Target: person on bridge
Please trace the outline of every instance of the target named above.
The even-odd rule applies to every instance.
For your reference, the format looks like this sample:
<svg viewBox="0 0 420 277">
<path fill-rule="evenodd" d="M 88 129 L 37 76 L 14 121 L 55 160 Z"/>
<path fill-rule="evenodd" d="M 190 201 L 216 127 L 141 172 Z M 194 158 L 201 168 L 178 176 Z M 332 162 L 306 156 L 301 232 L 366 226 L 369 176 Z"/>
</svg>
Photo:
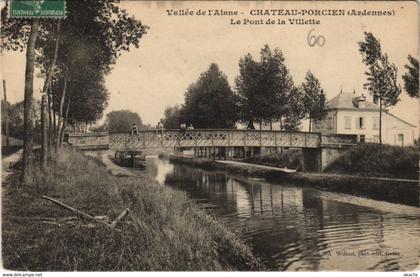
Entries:
<svg viewBox="0 0 420 277">
<path fill-rule="evenodd" d="M 135 135 L 134 134 L 136 135 L 139 140 L 140 138 L 138 133 L 138 129 L 136 124 L 134 123 L 136 122 L 133 122 L 130 128 L 131 136 Z"/>
<path fill-rule="evenodd" d="M 159 121 L 156 127 L 156 133 L 157 133 L 159 138 L 162 138 L 163 136 L 163 125 L 161 121 L 163 120 Z"/>
<path fill-rule="evenodd" d="M 194 130 L 194 128 L 192 124 L 190 124 L 187 129 L 190 130 Z"/>
</svg>

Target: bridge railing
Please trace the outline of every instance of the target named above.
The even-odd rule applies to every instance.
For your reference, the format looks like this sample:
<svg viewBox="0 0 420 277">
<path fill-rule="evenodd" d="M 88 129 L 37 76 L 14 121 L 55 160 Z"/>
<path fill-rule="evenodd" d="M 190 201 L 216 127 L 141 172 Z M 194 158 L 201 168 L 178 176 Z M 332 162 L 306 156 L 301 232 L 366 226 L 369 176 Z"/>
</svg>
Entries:
<svg viewBox="0 0 420 277">
<path fill-rule="evenodd" d="M 317 133 L 276 131 L 262 130 L 244 130 L 222 129 L 197 129 L 193 130 L 144 130 L 132 135 L 127 132 L 113 132 L 109 133 L 110 148 L 117 149 L 131 149 L 161 147 L 207 147 L 212 146 L 216 147 L 229 146 L 253 146 L 276 147 L 295 147 L 316 148 L 320 146 L 321 140 L 321 134 Z"/>
<path fill-rule="evenodd" d="M 357 144 L 358 140 L 358 139 L 357 135 L 351 134 L 331 134 L 329 135 L 322 135 L 321 138 L 321 146 L 327 147 L 328 146 L 332 146 L 345 147 Z"/>
</svg>

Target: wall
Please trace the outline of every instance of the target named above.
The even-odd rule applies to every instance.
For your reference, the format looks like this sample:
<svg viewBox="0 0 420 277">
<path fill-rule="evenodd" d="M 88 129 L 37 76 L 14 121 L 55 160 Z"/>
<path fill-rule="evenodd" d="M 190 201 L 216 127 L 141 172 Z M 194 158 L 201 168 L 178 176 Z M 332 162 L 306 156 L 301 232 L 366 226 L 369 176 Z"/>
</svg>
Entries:
<svg viewBox="0 0 420 277">
<path fill-rule="evenodd" d="M 374 117 L 379 117 L 379 111 L 366 111 L 361 112 L 360 110 L 341 110 L 337 111 L 329 111 L 327 118 L 320 123 L 315 123 L 313 126 L 313 132 L 321 132 L 324 134 L 330 134 L 333 132 L 340 134 L 357 134 L 360 138 L 360 135 L 365 135 L 366 142 L 378 142 L 379 128 L 374 130 Z M 398 145 L 397 136 L 399 134 L 404 134 L 404 146 L 414 145 L 414 143 L 416 128 L 408 124 L 389 114 L 384 112 L 382 115 L 382 137 L 383 143 L 394 145 Z M 356 129 L 356 119 L 360 117 L 364 117 L 364 121 L 365 129 Z M 351 129 L 345 129 L 345 116 L 351 116 Z"/>
<path fill-rule="evenodd" d="M 312 132 L 321 132 L 324 134 L 333 134 L 337 133 L 337 126 L 336 117 L 337 111 L 333 110 L 330 110 L 327 115 L 325 119 L 321 120 L 322 121 L 313 122 L 312 127 Z"/>
</svg>

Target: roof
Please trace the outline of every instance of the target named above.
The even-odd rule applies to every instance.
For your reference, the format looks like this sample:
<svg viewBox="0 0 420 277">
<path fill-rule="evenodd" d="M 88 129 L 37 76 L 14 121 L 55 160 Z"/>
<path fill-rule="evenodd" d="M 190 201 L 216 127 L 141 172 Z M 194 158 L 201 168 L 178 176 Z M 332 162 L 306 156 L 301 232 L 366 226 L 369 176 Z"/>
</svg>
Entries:
<svg viewBox="0 0 420 277">
<path fill-rule="evenodd" d="M 368 111 L 379 111 L 379 105 L 372 103 L 374 102 L 367 101 L 365 96 L 363 95 L 360 96 L 355 94 L 353 91 L 352 93 L 346 92 L 340 92 L 338 95 L 328 101 L 326 105 L 328 109 L 335 109 L 352 110 L 363 111 L 361 110 Z M 417 127 L 416 126 L 408 122 L 401 119 L 393 114 L 389 113 L 387 109 L 383 109 L 383 112 L 395 118 L 400 121 L 413 127 Z M 359 108 L 359 100 L 365 101 L 365 108 Z"/>
<path fill-rule="evenodd" d="M 371 109 L 369 110 L 375 109 L 373 110 L 379 109 L 379 106 L 369 101 L 367 101 L 365 96 L 363 95 L 359 96 L 354 93 L 344 92 L 340 92 L 338 95 L 328 101 L 326 105 L 328 109 L 354 109 L 358 110 L 363 109 Z M 359 100 L 361 100 L 365 102 L 365 107 L 363 108 L 359 108 Z"/>
</svg>

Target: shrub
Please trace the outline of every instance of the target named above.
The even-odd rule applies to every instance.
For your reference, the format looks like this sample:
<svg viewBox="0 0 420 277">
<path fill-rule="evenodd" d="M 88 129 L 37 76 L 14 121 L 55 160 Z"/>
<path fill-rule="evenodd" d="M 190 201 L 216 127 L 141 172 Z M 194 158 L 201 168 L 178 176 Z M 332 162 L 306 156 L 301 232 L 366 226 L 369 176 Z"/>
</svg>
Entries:
<svg viewBox="0 0 420 277">
<path fill-rule="evenodd" d="M 330 164 L 325 170 L 326 172 L 346 174 L 351 174 L 365 176 L 391 177 L 400 178 L 405 178 L 418 179 L 418 161 L 418 149 L 415 147 L 406 147 L 383 145 L 382 152 L 379 144 L 363 143 L 352 148 L 342 156 Z"/>
</svg>

